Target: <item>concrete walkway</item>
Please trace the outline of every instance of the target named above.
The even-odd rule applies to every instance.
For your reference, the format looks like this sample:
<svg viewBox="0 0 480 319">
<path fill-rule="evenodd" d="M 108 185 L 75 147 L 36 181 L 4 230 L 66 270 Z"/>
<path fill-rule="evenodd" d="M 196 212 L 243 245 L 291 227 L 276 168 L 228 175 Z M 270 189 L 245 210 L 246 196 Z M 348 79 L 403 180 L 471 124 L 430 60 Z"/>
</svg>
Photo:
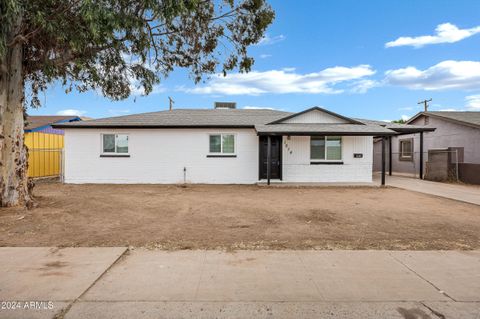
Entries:
<svg viewBox="0 0 480 319">
<path fill-rule="evenodd" d="M 397 252 L 381 251 L 239 251 L 231 253 L 215 251 L 181 251 L 173 252 L 142 250 L 127 251 L 123 248 L 0 248 L 0 301 L 16 301 L 21 306 L 16 310 L 0 309 L 0 318 L 134 318 L 356 318 L 412 318 L 480 318 L 480 251 Z M 32 304 L 24 302 L 38 301 Z"/>
<path fill-rule="evenodd" d="M 409 190 L 428 194 L 447 198 L 465 202 L 480 205 L 480 186 L 434 182 L 425 180 L 421 180 L 417 178 L 398 176 L 390 176 L 386 175 L 386 186 L 392 186 Z M 380 183 L 380 175 L 375 173 L 374 178 L 375 183 Z"/>
</svg>

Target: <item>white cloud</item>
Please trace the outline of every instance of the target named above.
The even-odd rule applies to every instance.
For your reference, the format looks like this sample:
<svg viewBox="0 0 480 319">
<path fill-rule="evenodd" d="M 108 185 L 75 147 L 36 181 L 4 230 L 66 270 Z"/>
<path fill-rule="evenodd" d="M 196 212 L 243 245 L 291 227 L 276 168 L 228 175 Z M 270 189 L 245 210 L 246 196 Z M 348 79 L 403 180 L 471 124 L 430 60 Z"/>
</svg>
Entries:
<svg viewBox="0 0 480 319">
<path fill-rule="evenodd" d="M 357 93 L 362 94 L 366 93 L 369 89 L 379 86 L 380 84 L 379 82 L 372 80 L 364 79 L 366 80 L 361 80 L 353 83 L 351 91 L 353 93 Z"/>
<path fill-rule="evenodd" d="M 260 58 L 264 59 L 268 58 L 272 56 L 271 54 L 262 54 L 261 53 Z"/>
<path fill-rule="evenodd" d="M 192 88 L 179 87 L 178 89 L 187 93 L 200 94 L 244 95 L 279 94 L 295 93 L 314 94 L 336 94 L 344 92 L 344 89 L 334 87 L 338 84 L 347 82 L 351 83 L 375 74 L 375 71 L 368 65 L 361 65 L 353 67 L 348 67 L 338 66 L 329 68 L 313 73 L 302 74 L 295 72 L 295 68 L 285 68 L 280 70 L 260 71 L 252 71 L 248 73 L 240 73 L 230 74 L 225 77 L 221 75 L 214 77 L 205 85 Z M 364 87 L 369 86 L 364 83 Z"/>
<path fill-rule="evenodd" d="M 394 41 L 389 42 L 385 44 L 385 47 L 412 46 L 416 48 L 422 47 L 426 45 L 434 44 L 447 43 L 454 43 L 460 41 L 464 39 L 472 36 L 480 32 L 480 26 L 468 29 L 460 29 L 456 26 L 450 23 L 445 23 L 437 26 L 435 30 L 436 35 L 432 35 L 413 37 L 400 37 Z"/>
<path fill-rule="evenodd" d="M 466 104 L 466 108 L 473 110 L 479 110 L 480 112 L 480 95 L 471 95 L 465 97 Z"/>
<path fill-rule="evenodd" d="M 86 111 L 75 109 L 63 109 L 65 110 L 61 110 L 56 113 L 57 115 L 66 116 L 82 116 L 87 113 L 86 112 Z"/>
<path fill-rule="evenodd" d="M 419 70 L 414 67 L 409 67 L 393 70 L 386 71 L 385 83 L 392 85 L 403 86 L 411 89 L 436 90 L 445 90 L 452 89 L 467 90 L 480 89 L 480 62 L 472 61 L 457 61 L 450 60 L 444 61 L 424 70 Z"/>
<path fill-rule="evenodd" d="M 281 35 L 270 37 L 267 33 L 256 45 L 260 46 L 265 45 L 271 45 L 285 40 L 286 38 L 287 37 L 282 34 L 279 34 Z"/>
</svg>

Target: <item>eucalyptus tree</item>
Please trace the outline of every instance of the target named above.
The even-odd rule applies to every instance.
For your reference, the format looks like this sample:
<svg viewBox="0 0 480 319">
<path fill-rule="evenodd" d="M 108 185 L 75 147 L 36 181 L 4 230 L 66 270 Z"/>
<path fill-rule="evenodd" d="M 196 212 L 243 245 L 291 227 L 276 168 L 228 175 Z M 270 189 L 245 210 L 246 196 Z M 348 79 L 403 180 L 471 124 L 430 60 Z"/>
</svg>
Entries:
<svg viewBox="0 0 480 319">
<path fill-rule="evenodd" d="M 260 41 L 274 17 L 274 12 L 265 0 L 0 0 L 0 206 L 29 205 L 32 200 L 27 174 L 27 151 L 24 145 L 24 118 L 27 107 L 41 107 L 39 96 L 52 82 L 61 82 L 66 92 L 96 90 L 112 100 L 126 99 L 132 93 L 132 84 L 138 85 L 147 94 L 176 67 L 189 69 L 190 78 L 199 83 L 205 75 L 220 72 L 224 74 L 235 69 L 245 72 L 249 71 L 254 61 L 246 52 L 249 46 Z"/>
</svg>

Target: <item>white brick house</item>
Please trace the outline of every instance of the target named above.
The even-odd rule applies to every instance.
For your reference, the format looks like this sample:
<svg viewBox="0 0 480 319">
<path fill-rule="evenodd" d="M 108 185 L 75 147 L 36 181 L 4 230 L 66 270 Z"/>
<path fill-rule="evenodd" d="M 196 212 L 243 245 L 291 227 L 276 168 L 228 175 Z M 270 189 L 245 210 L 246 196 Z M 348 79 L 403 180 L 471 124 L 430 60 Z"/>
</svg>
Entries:
<svg viewBox="0 0 480 319">
<path fill-rule="evenodd" d="M 268 110 L 212 109 L 181 109 L 116 117 L 58 125 L 56 126 L 65 130 L 65 148 L 64 179 L 65 183 L 185 183 L 252 184 L 264 180 L 288 182 L 372 182 L 373 137 L 396 135 L 395 131 L 375 124 L 371 124 L 348 118 L 320 108 L 315 107 L 298 113 L 292 113 Z"/>
</svg>

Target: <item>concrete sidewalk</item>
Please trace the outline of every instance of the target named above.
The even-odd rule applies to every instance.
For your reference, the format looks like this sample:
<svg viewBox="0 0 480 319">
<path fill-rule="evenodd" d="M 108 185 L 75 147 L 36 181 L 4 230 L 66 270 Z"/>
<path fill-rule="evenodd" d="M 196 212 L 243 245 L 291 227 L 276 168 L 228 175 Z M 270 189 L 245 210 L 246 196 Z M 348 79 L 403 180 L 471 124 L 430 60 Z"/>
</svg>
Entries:
<svg viewBox="0 0 480 319">
<path fill-rule="evenodd" d="M 51 318 L 56 315 L 66 318 L 315 318 L 323 317 L 338 318 L 480 318 L 480 251 L 397 252 L 381 251 L 238 251 L 233 253 L 214 251 L 153 251 L 140 249 L 127 252 L 122 248 L 68 248 L 59 250 L 44 248 L 0 248 L 0 301 L 53 301 L 54 309 L 40 310 L 26 309 L 0 310 L 0 318 Z"/>
<path fill-rule="evenodd" d="M 397 176 L 390 176 L 386 175 L 386 185 L 404 189 L 428 194 L 474 204 L 480 205 L 480 186 L 472 185 L 467 185 L 448 183 L 434 182 L 411 177 Z M 380 174 L 374 174 L 374 183 L 380 183 Z"/>
<path fill-rule="evenodd" d="M 61 248 L 37 247 L 33 248 L 27 247 L 0 247 L 0 254 L 0 318 L 52 318 L 70 305 L 86 291 L 126 252 L 127 248 Z"/>
</svg>

